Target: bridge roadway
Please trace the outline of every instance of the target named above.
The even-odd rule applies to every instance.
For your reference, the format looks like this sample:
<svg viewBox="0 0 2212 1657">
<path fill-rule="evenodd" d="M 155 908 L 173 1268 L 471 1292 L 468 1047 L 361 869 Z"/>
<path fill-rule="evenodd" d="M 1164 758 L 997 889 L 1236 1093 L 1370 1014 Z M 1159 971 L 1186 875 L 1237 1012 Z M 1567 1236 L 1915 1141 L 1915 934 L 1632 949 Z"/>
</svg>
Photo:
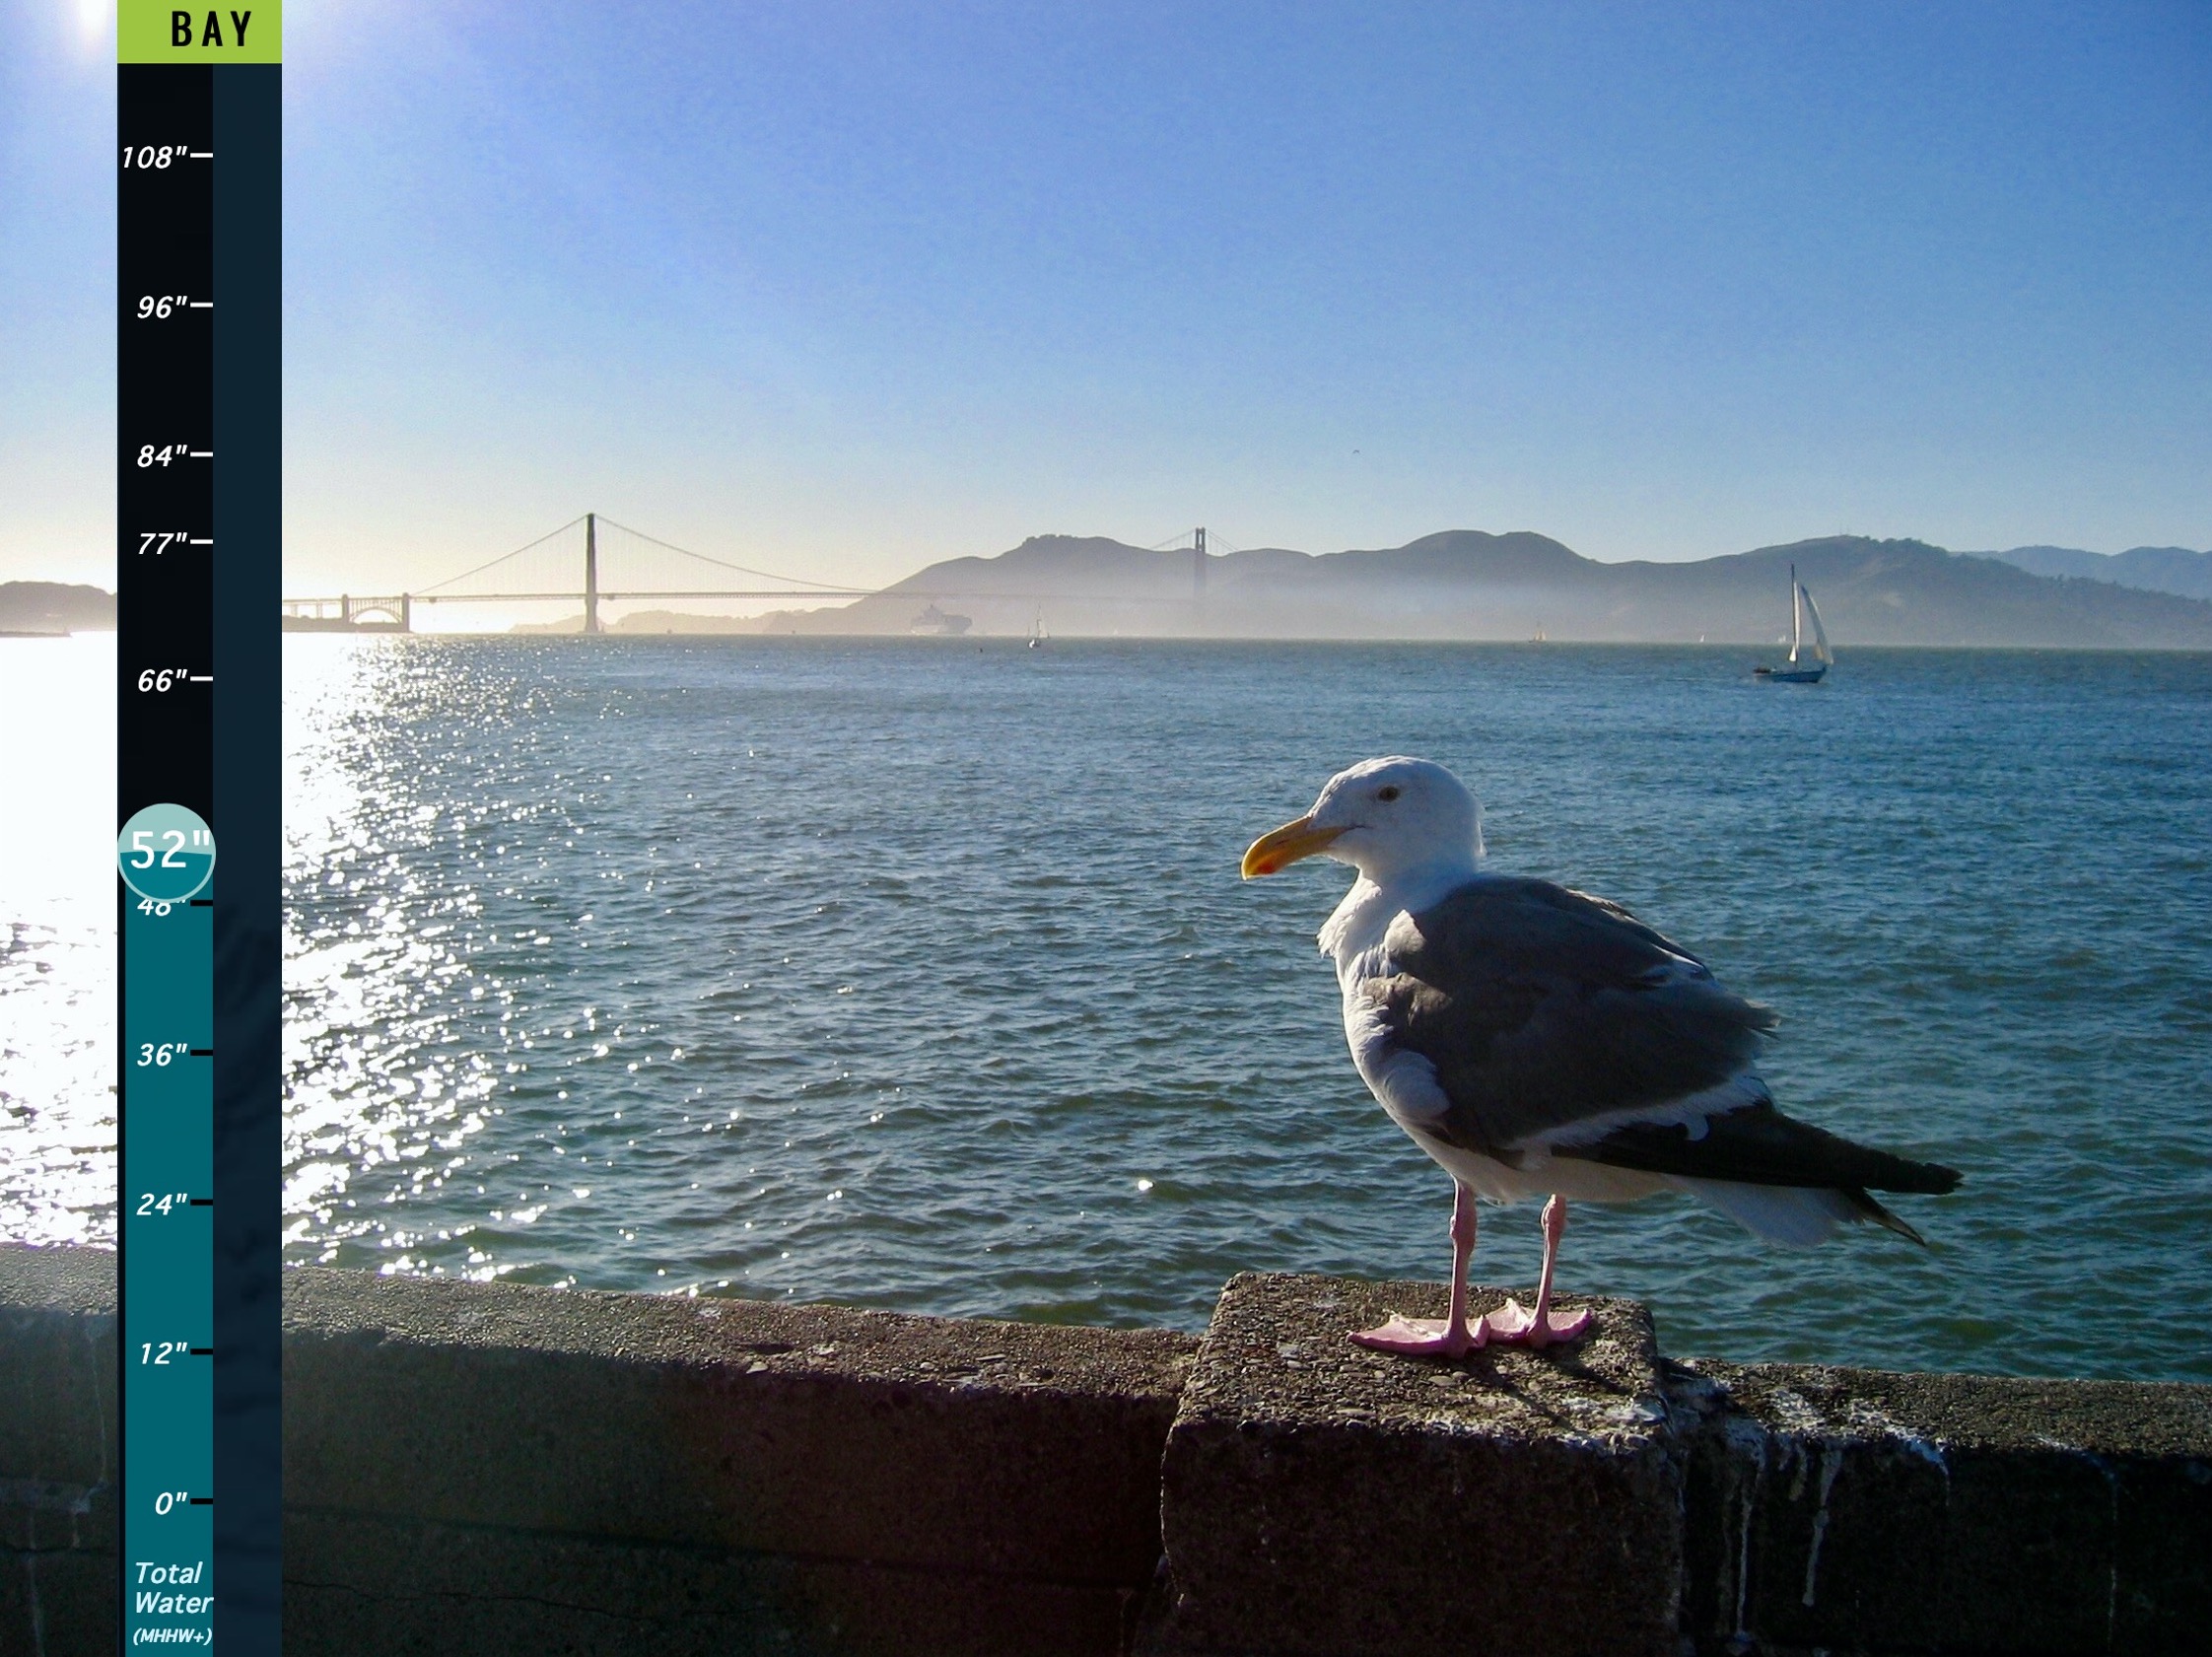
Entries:
<svg viewBox="0 0 2212 1657">
<path fill-rule="evenodd" d="M 581 592 L 541 591 L 480 594 L 406 593 L 393 595 L 344 595 L 282 599 L 282 619 L 288 630 L 328 631 L 412 631 L 411 607 L 422 604 L 561 601 L 588 603 L 591 595 Z M 795 590 L 781 588 L 752 590 L 714 589 L 632 591 L 599 591 L 595 596 L 599 602 L 656 599 L 738 598 L 819 598 L 868 596 L 844 589 Z"/>
<path fill-rule="evenodd" d="M 578 591 L 545 591 L 469 594 L 421 593 L 372 596 L 356 595 L 282 599 L 283 619 L 288 630 L 411 632 L 411 606 L 443 603 L 570 602 L 588 606 L 595 595 L 596 603 L 665 599 L 840 599 L 852 601 L 866 597 L 891 596 L 921 602 L 996 600 L 1028 603 L 1108 602 L 1189 602 L 1178 595 L 1102 594 L 1010 590 L 959 590 L 895 587 L 860 592 L 849 589 L 780 589 L 601 590 L 593 595 Z"/>
</svg>

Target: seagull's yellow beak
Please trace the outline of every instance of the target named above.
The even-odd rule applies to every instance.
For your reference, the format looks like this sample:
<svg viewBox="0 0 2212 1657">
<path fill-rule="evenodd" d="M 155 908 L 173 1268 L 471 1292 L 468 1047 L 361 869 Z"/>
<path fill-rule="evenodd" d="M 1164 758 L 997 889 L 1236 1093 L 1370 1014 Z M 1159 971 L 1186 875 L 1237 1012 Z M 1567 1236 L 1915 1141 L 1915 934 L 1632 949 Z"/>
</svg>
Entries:
<svg viewBox="0 0 2212 1657">
<path fill-rule="evenodd" d="M 1346 831 L 1342 828 L 1317 827 L 1309 815 L 1277 828 L 1253 843 L 1242 858 L 1241 872 L 1244 878 L 1273 874 L 1295 862 L 1321 853 Z"/>
</svg>

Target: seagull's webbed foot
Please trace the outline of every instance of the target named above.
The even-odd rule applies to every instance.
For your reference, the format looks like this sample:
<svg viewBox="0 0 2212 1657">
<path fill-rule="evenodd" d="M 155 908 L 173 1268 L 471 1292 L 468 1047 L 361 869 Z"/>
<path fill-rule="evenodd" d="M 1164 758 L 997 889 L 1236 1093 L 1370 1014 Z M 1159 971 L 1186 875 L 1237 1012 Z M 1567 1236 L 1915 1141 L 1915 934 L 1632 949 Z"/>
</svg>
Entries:
<svg viewBox="0 0 2212 1657">
<path fill-rule="evenodd" d="M 1351 1333 L 1348 1339 L 1368 1349 L 1407 1355 L 1457 1358 L 1483 1346 L 1488 1338 L 1484 1320 L 1475 1320 L 1471 1326 L 1465 1319 L 1413 1319 L 1394 1312 L 1385 1323 L 1375 1328 Z"/>
<path fill-rule="evenodd" d="M 1451 1230 L 1454 1258 L 1447 1315 L 1443 1319 L 1412 1318 L 1393 1312 L 1381 1326 L 1348 1334 L 1348 1340 L 1368 1349 L 1404 1355 L 1457 1358 L 1483 1346 L 1488 1338 L 1483 1319 L 1467 1317 L 1467 1269 L 1477 1236 L 1476 1192 L 1464 1182 L 1455 1182 L 1455 1207 Z"/>
<path fill-rule="evenodd" d="M 1568 1315 L 1555 1314 L 1552 1309 L 1553 1284 L 1556 1256 L 1566 1222 L 1565 1200 L 1555 1194 L 1541 1212 L 1545 1249 L 1540 1282 L 1534 1310 L 1526 1309 L 1513 1298 L 1481 1319 L 1488 1340 L 1538 1349 L 1576 1339 L 1588 1332 L 1593 1317 L 1587 1309 Z"/>
<path fill-rule="evenodd" d="M 1538 1349 L 1578 1339 L 1589 1331 L 1593 1315 L 1586 1309 L 1566 1315 L 1547 1308 L 1541 1319 L 1514 1299 L 1508 1299 L 1502 1306 L 1488 1313 L 1480 1321 L 1486 1341 Z"/>
</svg>

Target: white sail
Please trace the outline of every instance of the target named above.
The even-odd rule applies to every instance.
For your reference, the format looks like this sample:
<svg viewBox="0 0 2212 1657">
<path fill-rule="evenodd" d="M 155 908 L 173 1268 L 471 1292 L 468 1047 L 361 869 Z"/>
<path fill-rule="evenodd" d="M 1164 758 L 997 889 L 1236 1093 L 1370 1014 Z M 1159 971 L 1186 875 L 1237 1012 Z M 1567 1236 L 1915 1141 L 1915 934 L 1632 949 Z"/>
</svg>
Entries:
<svg viewBox="0 0 2212 1657">
<path fill-rule="evenodd" d="M 1787 660 L 1793 666 L 1798 662 L 1802 639 L 1802 607 L 1798 596 L 1803 590 L 1797 580 L 1794 564 L 1791 568 L 1792 605 L 1792 623 L 1791 646 Z"/>
<path fill-rule="evenodd" d="M 1815 635 L 1817 659 L 1825 666 L 1832 665 L 1834 657 L 1816 606 L 1808 589 L 1800 586 L 1798 588 L 1805 610 L 1810 613 Z"/>
</svg>

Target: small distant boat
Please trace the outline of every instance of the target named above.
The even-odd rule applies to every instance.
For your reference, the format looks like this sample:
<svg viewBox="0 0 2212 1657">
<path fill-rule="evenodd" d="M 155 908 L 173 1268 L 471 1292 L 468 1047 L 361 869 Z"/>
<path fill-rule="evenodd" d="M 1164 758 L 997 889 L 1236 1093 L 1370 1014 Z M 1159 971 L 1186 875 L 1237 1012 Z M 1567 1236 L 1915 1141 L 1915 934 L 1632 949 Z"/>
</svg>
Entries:
<svg viewBox="0 0 2212 1657">
<path fill-rule="evenodd" d="M 1547 634 L 1545 628 L 1540 624 L 1530 643 L 1543 644 L 1548 642 Z"/>
<path fill-rule="evenodd" d="M 1041 610 L 1035 619 L 1027 640 L 1027 648 L 1033 650 L 1041 648 L 1049 639 L 1049 635 L 1042 625 Z"/>
<path fill-rule="evenodd" d="M 1791 646 L 1786 665 L 1779 668 L 1763 665 L 1754 667 L 1754 675 L 1771 682 L 1800 683 L 1819 683 L 1833 662 L 1833 655 L 1816 606 L 1808 589 L 1799 582 L 1794 564 L 1789 572 L 1792 594 L 1792 621 Z M 1814 636 L 1810 665 L 1800 665 L 1804 651 L 1803 628 L 1809 614 Z"/>
<path fill-rule="evenodd" d="M 972 617 L 944 612 L 933 601 L 913 621 L 910 630 L 915 635 L 956 637 L 965 634 L 972 624 Z"/>
</svg>

